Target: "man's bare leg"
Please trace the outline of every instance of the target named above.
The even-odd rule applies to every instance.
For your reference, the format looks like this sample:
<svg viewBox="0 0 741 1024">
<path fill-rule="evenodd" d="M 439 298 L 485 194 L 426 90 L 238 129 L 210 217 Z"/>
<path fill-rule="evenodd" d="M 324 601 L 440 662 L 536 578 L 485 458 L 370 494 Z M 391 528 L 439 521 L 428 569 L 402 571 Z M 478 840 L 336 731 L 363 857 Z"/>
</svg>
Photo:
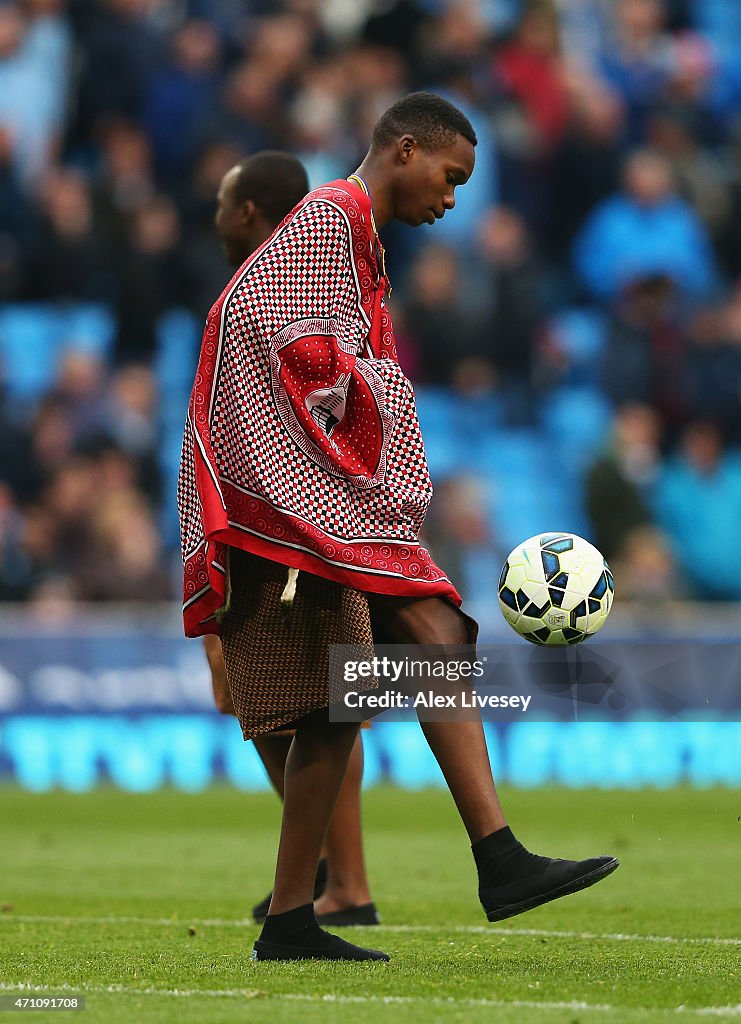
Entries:
<svg viewBox="0 0 741 1024">
<path fill-rule="evenodd" d="M 284 808 L 273 895 L 269 912 L 253 951 L 254 959 L 296 959 L 315 958 L 357 960 L 388 960 L 386 954 L 353 945 L 321 929 L 316 919 L 312 900 L 313 886 L 319 855 L 343 780 L 358 727 L 357 723 L 330 723 L 324 711 L 305 717 L 298 724 L 286 764 Z"/>
<path fill-rule="evenodd" d="M 269 913 L 277 914 L 312 901 L 314 880 L 317 865 L 328 827 L 346 771 L 349 755 L 357 735 L 358 723 L 329 723 L 325 711 L 305 717 L 298 725 L 285 766 L 284 810 L 276 871 L 276 881 Z"/>
<path fill-rule="evenodd" d="M 363 769 L 363 751 L 362 742 L 358 734 L 354 744 L 348 762 L 346 774 L 339 793 L 325 843 L 328 859 L 328 871 L 327 884 L 323 895 L 315 902 L 315 909 L 318 916 L 351 908 L 363 907 L 370 904 L 371 900 L 365 866 L 362 836 L 360 797 Z"/>
<path fill-rule="evenodd" d="M 506 821 L 494 783 L 481 718 L 470 721 L 421 722 L 421 727 L 443 773 L 464 825 L 472 843 L 506 826 Z M 449 602 L 439 598 L 409 599 L 369 596 L 374 623 L 387 643 L 436 645 L 435 656 L 441 656 L 443 647 L 469 645 L 471 640 L 465 620 Z"/>
<path fill-rule="evenodd" d="M 286 761 L 293 738 L 292 734 L 280 733 L 278 734 L 266 734 L 254 737 L 253 743 L 274 788 L 282 800 L 284 793 L 284 778 Z M 218 710 L 224 714 L 235 716 L 235 711 L 228 683 L 220 638 L 209 634 L 203 638 L 205 651 L 211 673 L 212 686 L 215 703 Z M 314 891 L 318 896 L 324 891 L 326 884 L 326 847 L 322 847 L 319 870 L 315 879 Z M 258 923 L 262 922 L 267 914 L 272 894 L 271 892 L 252 908 L 252 915 Z"/>
<path fill-rule="evenodd" d="M 481 720 L 421 722 L 425 736 L 440 766 L 470 838 L 478 874 L 480 899 L 489 920 L 501 920 L 587 887 L 599 881 L 618 867 L 617 859 L 605 856 L 579 861 L 553 859 L 532 854 L 518 842 L 507 825 L 493 780 Z M 459 657 L 462 646 L 471 643 L 466 620 L 449 602 L 441 598 L 407 599 L 373 595 L 369 600 L 374 629 L 389 643 L 436 645 L 437 657 L 446 657 L 445 646 L 451 646 Z"/>
<path fill-rule="evenodd" d="M 293 736 L 285 733 L 278 734 L 264 734 L 253 738 L 253 743 L 274 788 L 282 800 L 284 796 L 284 783 L 285 767 Z"/>
<path fill-rule="evenodd" d="M 468 721 L 464 722 L 420 722 L 426 739 L 443 772 L 447 784 L 472 844 L 507 825 L 492 775 L 486 742 L 481 722 Z"/>
</svg>

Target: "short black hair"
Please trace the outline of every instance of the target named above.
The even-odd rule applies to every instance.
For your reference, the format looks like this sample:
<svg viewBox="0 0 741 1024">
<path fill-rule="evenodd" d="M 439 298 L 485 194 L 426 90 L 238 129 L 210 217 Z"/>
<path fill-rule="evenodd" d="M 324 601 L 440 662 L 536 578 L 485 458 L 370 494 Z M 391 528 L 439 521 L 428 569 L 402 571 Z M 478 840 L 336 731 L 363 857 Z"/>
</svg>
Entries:
<svg viewBox="0 0 741 1024">
<path fill-rule="evenodd" d="M 378 150 L 388 147 L 404 134 L 411 134 L 422 149 L 433 151 L 452 143 L 456 135 L 460 134 L 474 146 L 478 143 L 476 134 L 468 118 L 454 105 L 440 96 L 426 92 L 415 92 L 404 97 L 391 106 L 380 118 L 373 129 L 372 148 Z"/>
<path fill-rule="evenodd" d="M 309 182 L 305 168 L 298 158 L 286 152 L 266 150 L 246 158 L 238 164 L 239 172 L 235 179 L 233 195 L 237 202 L 253 201 L 271 223 L 278 224 L 309 191 Z"/>
</svg>

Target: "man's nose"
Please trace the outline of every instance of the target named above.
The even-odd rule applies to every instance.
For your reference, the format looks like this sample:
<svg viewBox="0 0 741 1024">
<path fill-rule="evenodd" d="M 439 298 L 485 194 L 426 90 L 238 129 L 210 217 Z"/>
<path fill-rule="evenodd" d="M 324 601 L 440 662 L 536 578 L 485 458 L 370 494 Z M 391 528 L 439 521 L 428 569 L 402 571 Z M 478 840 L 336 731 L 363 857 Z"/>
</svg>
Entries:
<svg viewBox="0 0 741 1024">
<path fill-rule="evenodd" d="M 443 199 L 443 205 L 445 209 L 452 210 L 455 205 L 455 196 L 453 191 L 445 195 Z"/>
</svg>

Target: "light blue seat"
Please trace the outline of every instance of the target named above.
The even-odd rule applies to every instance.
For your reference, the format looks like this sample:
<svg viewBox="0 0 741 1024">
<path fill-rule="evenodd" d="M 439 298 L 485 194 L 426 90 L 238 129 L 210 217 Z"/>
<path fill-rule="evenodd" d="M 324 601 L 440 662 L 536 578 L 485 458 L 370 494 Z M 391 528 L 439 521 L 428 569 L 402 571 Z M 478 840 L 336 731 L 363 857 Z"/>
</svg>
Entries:
<svg viewBox="0 0 741 1024">
<path fill-rule="evenodd" d="M 157 326 L 157 346 L 153 366 L 158 388 L 159 404 L 158 409 L 161 432 L 159 462 L 162 475 L 164 499 L 160 515 L 160 528 L 165 545 L 174 551 L 179 543 L 179 525 L 175 499 L 183 433 L 189 397 L 193 383 L 199 355 L 202 326 L 187 309 L 175 308 L 164 313 Z"/>
<path fill-rule="evenodd" d="M 595 388 L 584 386 L 560 388 L 539 405 L 540 415 L 546 438 L 545 443 L 549 461 L 561 467 L 563 472 L 580 474 L 606 444 L 613 422 L 613 408 L 601 392 Z"/>
<path fill-rule="evenodd" d="M 605 314 L 600 310 L 584 307 L 571 307 L 559 311 L 550 319 L 550 329 L 556 345 L 567 359 L 567 378 L 571 385 L 597 384 L 602 358 L 607 342 L 607 330 Z"/>
<path fill-rule="evenodd" d="M 450 392 L 443 388 L 420 385 L 415 387 L 415 402 L 420 423 L 424 437 L 452 433 L 453 427 L 452 419 L 453 401 Z"/>
<path fill-rule="evenodd" d="M 161 316 L 157 325 L 157 347 L 155 357 L 155 370 L 165 372 L 181 381 L 187 379 L 192 383 L 199 354 L 202 326 L 191 312 L 183 308 L 174 308 L 167 311 Z"/>
<path fill-rule="evenodd" d="M 0 309 L 0 362 L 2 366 L 2 374 L 11 396 L 25 400 L 33 400 L 53 384 L 56 373 L 56 339 L 59 333 L 57 313 L 53 308 L 38 304 L 10 304 Z"/>
<path fill-rule="evenodd" d="M 76 349 L 97 355 L 106 363 L 111 359 L 116 331 L 116 322 L 112 312 L 108 307 L 98 304 L 85 304 L 66 306 L 60 311 L 64 324 L 64 333 L 68 342 Z"/>
<path fill-rule="evenodd" d="M 467 397 L 459 395 L 453 395 L 450 402 L 450 412 L 449 416 L 453 432 L 462 454 L 465 456 L 472 448 L 476 447 L 481 436 L 500 428 L 504 418 L 504 405 L 501 397 L 495 394 L 488 394 L 477 397 Z"/>
<path fill-rule="evenodd" d="M 479 470 L 486 483 L 487 507 L 490 527 L 501 548 L 508 550 L 525 539 L 538 533 L 562 530 L 581 534 L 586 528 L 581 490 L 574 471 L 565 467 L 557 455 L 547 433 L 543 431 L 517 429 L 491 433 L 482 443 Z"/>
<path fill-rule="evenodd" d="M 36 303 L 16 303 L 0 307 L 0 361 L 10 395 L 21 400 L 33 401 L 54 384 L 61 353 L 70 348 L 97 354 L 104 362 L 109 358 L 115 334 L 115 322 L 109 308 L 94 304 L 63 305 Z"/>
<path fill-rule="evenodd" d="M 693 0 L 691 7 L 692 18 L 694 26 L 711 41 L 717 53 L 729 60 L 738 60 L 738 42 L 741 37 L 741 6 L 737 0 Z"/>
</svg>

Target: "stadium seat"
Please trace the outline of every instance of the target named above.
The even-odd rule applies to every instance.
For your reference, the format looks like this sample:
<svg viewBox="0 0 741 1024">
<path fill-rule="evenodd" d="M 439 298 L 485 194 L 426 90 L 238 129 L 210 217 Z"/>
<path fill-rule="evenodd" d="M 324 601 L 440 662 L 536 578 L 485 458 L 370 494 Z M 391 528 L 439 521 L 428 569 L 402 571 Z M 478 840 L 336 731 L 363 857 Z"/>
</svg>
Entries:
<svg viewBox="0 0 741 1024">
<path fill-rule="evenodd" d="M 420 423 L 424 434 L 450 433 L 452 429 L 452 421 L 453 403 L 450 393 L 446 389 L 421 385 L 415 388 L 415 402 Z"/>
<path fill-rule="evenodd" d="M 556 345 L 567 359 L 567 381 L 569 385 L 596 385 L 607 338 L 605 316 L 603 312 L 597 309 L 582 307 L 572 307 L 558 311 L 550 320 L 550 329 Z"/>
<path fill-rule="evenodd" d="M 110 309 L 102 305 L 85 303 L 65 307 L 62 314 L 65 322 L 64 333 L 72 347 L 97 355 L 106 363 L 111 358 L 116 329 L 115 319 Z"/>
<path fill-rule="evenodd" d="M 28 304 L 12 304 L 0 309 L 0 359 L 4 381 L 12 397 L 33 400 L 52 385 L 55 376 L 56 356 L 54 343 L 58 332 L 55 312 L 50 307 Z"/>
<path fill-rule="evenodd" d="M 737 0 L 692 0 L 691 9 L 693 23 L 696 28 L 711 41 L 717 54 L 735 59 L 737 42 L 741 32 L 741 6 Z"/>
<path fill-rule="evenodd" d="M 415 399 L 417 411 L 424 439 L 430 473 L 434 481 L 455 472 L 458 463 L 459 453 L 453 427 L 453 405 L 451 396 L 445 389 L 420 386 L 415 388 Z"/>
<path fill-rule="evenodd" d="M 55 382 L 60 354 L 71 347 L 98 354 L 104 361 L 109 357 L 114 336 L 115 323 L 111 312 L 104 306 L 89 304 L 58 305 L 50 304 L 19 303 L 5 305 L 0 311 L 0 363 L 10 397 L 34 401 Z"/>
<path fill-rule="evenodd" d="M 553 447 L 546 432 L 526 429 L 510 429 L 491 432 L 484 437 L 479 445 L 476 469 L 486 480 L 487 508 L 492 535 L 503 549 L 509 550 L 524 539 L 537 533 L 554 530 L 582 533 L 586 530 L 586 519 L 576 473 L 565 469 L 554 454 Z"/>
<path fill-rule="evenodd" d="M 539 410 L 541 422 L 546 434 L 545 445 L 549 466 L 558 468 L 559 472 L 570 472 L 579 475 L 606 443 L 613 420 L 613 409 L 603 394 L 596 388 L 585 386 L 559 388 L 540 404 Z"/>
<path fill-rule="evenodd" d="M 179 545 L 179 527 L 177 510 L 170 497 L 176 492 L 183 432 L 189 395 L 195 375 L 201 335 L 201 326 L 188 310 L 176 308 L 168 311 L 161 317 L 157 327 L 157 347 L 153 364 L 158 388 L 161 437 L 159 452 L 160 469 L 162 474 L 164 500 L 160 516 L 160 525 L 165 546 L 173 551 Z"/>
</svg>

